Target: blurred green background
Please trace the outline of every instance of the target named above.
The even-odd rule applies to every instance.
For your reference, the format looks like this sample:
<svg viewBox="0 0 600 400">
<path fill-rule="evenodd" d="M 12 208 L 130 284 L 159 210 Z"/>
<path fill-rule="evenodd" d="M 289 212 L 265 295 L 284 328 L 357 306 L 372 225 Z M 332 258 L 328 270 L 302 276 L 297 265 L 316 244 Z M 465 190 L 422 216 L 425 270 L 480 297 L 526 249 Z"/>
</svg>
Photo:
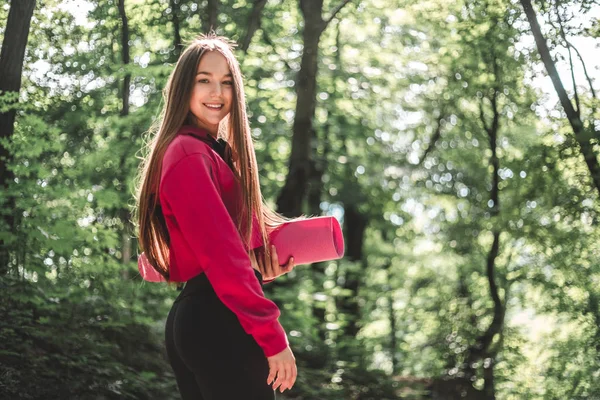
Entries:
<svg viewBox="0 0 600 400">
<path fill-rule="evenodd" d="M 0 399 L 179 399 L 162 343 L 165 318 L 177 291 L 164 285 L 143 282 L 137 271 L 138 248 L 132 218 L 134 179 L 149 128 L 162 106 L 161 92 L 183 45 L 210 28 L 237 41 L 264 195 L 273 207 L 287 215 L 335 215 L 345 229 L 346 253 L 342 260 L 301 266 L 265 288 L 266 295 L 277 302 L 300 370 L 296 386 L 277 399 L 600 399 L 600 202 L 598 60 L 600 4 L 590 0 L 359 0 L 4 0 L 0 6 L 0 177 L 2 181 L 0 233 Z"/>
</svg>

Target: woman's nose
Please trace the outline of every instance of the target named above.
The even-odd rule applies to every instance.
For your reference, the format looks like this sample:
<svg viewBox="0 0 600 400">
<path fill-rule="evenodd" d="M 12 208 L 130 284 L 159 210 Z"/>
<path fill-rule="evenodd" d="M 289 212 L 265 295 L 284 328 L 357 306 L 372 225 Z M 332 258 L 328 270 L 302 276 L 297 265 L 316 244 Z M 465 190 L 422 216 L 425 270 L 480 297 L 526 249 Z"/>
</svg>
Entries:
<svg viewBox="0 0 600 400">
<path fill-rule="evenodd" d="M 216 84 L 212 86 L 211 94 L 213 95 L 220 96 L 222 92 L 222 88 L 220 83 L 216 83 Z"/>
</svg>

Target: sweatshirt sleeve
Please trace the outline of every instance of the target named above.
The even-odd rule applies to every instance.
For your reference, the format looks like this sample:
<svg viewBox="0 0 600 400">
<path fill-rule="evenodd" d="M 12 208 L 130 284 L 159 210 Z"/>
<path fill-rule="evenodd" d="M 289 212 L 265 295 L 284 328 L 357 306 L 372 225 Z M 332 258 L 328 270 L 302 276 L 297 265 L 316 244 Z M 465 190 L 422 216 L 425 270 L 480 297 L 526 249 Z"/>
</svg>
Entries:
<svg viewBox="0 0 600 400">
<path fill-rule="evenodd" d="M 218 187 L 215 183 L 212 162 L 207 155 L 200 153 L 188 155 L 181 160 L 164 176 L 161 185 L 162 196 L 168 203 L 183 236 L 199 262 L 219 299 L 237 316 L 244 330 L 253 336 L 267 358 L 284 350 L 288 344 L 286 334 L 278 320 L 280 312 L 277 306 L 265 297 L 252 267 L 251 262 L 237 229 L 222 200 Z"/>
</svg>

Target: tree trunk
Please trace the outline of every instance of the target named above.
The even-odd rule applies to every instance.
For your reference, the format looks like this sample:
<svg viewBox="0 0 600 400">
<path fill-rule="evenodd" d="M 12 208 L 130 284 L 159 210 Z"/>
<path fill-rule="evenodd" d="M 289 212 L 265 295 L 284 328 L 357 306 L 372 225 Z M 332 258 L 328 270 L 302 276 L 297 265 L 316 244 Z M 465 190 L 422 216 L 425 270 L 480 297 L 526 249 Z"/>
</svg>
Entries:
<svg viewBox="0 0 600 400">
<path fill-rule="evenodd" d="M 493 235 L 493 241 L 487 258 L 486 269 L 486 273 L 491 296 L 494 304 L 494 315 L 491 325 L 481 339 L 482 348 L 488 349 L 491 344 L 494 336 L 502 331 L 504 322 L 505 308 L 499 295 L 498 286 L 495 279 L 495 262 L 499 253 L 500 237 L 500 230 L 496 229 L 492 231 Z M 492 154 L 490 160 L 492 167 L 492 186 L 490 198 L 493 203 L 490 213 L 492 218 L 497 218 L 500 212 L 499 191 L 499 161 L 497 153 L 497 138 L 499 127 L 499 113 L 497 103 L 498 90 L 495 87 L 491 102 L 494 115 L 491 126 L 485 128 L 488 134 L 490 147 Z M 498 76 L 496 60 L 494 57 L 494 69 L 496 77 Z"/>
<path fill-rule="evenodd" d="M 483 374 L 484 382 L 483 395 L 485 396 L 485 400 L 495 400 L 495 381 L 494 376 L 495 358 L 495 354 L 488 358 L 489 364 L 484 363 L 484 367 Z"/>
<path fill-rule="evenodd" d="M 303 40 L 303 52 L 301 60 L 301 68 L 297 75 L 295 89 L 297 98 L 293 128 L 292 146 L 288 173 L 285 184 L 277 201 L 278 211 L 287 216 L 297 216 L 303 213 L 303 202 L 305 198 L 307 189 L 311 163 L 311 141 L 314 136 L 313 122 L 316 105 L 316 80 L 318 68 L 318 47 L 321 34 L 324 28 L 324 23 L 321 13 L 324 0 L 313 0 L 309 1 L 301 0 L 300 4 L 304 19 Z"/>
<path fill-rule="evenodd" d="M 345 274 L 344 281 L 342 285 L 343 292 L 348 290 L 349 294 L 339 298 L 336 303 L 338 312 L 342 314 L 346 321 L 343 332 L 344 336 L 350 338 L 355 338 L 360 328 L 359 324 L 360 318 L 360 309 L 358 299 L 358 294 L 360 286 L 360 282 L 364 279 L 364 271 L 366 268 L 366 262 L 363 258 L 363 246 L 368 218 L 359 212 L 355 205 L 352 204 L 345 207 L 344 220 L 344 225 L 346 249 L 346 257 L 349 261 L 360 262 L 360 270 L 348 269 Z"/>
<path fill-rule="evenodd" d="M 495 358 L 498 350 L 491 350 L 494 337 L 502 333 L 506 309 L 500 297 L 498 286 L 496 282 L 496 267 L 495 262 L 499 254 L 500 238 L 501 231 L 497 228 L 492 231 L 493 239 L 486 261 L 486 273 L 491 297 L 494 304 L 492 321 L 484 333 L 476 339 L 474 345 L 468 348 L 465 369 L 470 370 L 473 363 L 480 360 L 484 360 L 484 400 L 495 400 L 494 374 Z M 492 167 L 492 184 L 490 199 L 493 204 L 490 212 L 491 218 L 497 218 L 500 212 L 499 191 L 499 161 L 497 153 L 497 136 L 499 128 L 499 119 L 500 115 L 497 104 L 498 88 L 494 88 L 494 92 L 490 100 L 494 117 L 490 125 L 486 120 L 483 110 L 483 99 L 480 108 L 480 115 L 483 126 L 488 135 L 491 152 L 490 163 Z M 498 78 L 498 67 L 496 59 L 493 55 L 493 67 L 496 79 Z"/>
<path fill-rule="evenodd" d="M 173 26 L 173 45 L 174 49 L 173 54 L 173 61 L 176 62 L 181 54 L 182 46 L 182 41 L 180 33 L 180 0 L 170 0 L 171 14 Z"/>
<path fill-rule="evenodd" d="M 393 304 L 394 304 L 393 293 L 390 288 L 388 295 L 388 316 L 390 324 L 390 353 L 392 364 L 392 375 L 395 376 L 398 372 L 398 359 L 396 354 L 398 345 L 396 336 L 397 332 L 396 322 L 394 309 Z"/>
<path fill-rule="evenodd" d="M 130 63 L 130 62 L 128 19 L 125 10 L 125 0 L 119 0 L 118 7 L 121 20 L 121 52 L 123 65 L 127 67 Z M 122 99 L 121 116 L 127 116 L 129 113 L 129 103 L 131 75 L 129 72 L 124 77 L 122 88 Z"/>
<path fill-rule="evenodd" d="M 125 67 L 129 67 L 130 61 L 129 32 L 128 25 L 128 18 L 126 14 L 124 0 L 119 0 L 119 13 L 121 20 L 121 46 L 122 62 Z M 121 234 L 122 248 L 121 260 L 124 265 L 131 260 L 131 246 L 130 233 L 131 229 L 130 225 L 130 214 L 127 208 L 120 210 L 119 216 L 123 222 L 123 230 Z M 129 102 L 130 92 L 131 74 L 127 73 L 124 78 L 122 89 L 122 98 L 121 117 L 127 117 L 129 114 Z M 120 168 L 119 172 L 123 174 L 122 181 L 126 182 L 125 159 L 129 156 L 128 152 L 124 152 L 121 157 L 120 164 Z M 128 272 L 125 268 L 123 271 L 123 278 L 128 279 Z"/>
<path fill-rule="evenodd" d="M 391 268 L 392 262 L 388 259 L 382 268 L 386 273 L 386 287 L 382 288 L 386 294 L 388 305 L 388 317 L 390 325 L 390 355 L 392 363 L 392 376 L 398 375 L 398 360 L 396 355 L 398 343 L 397 336 L 397 329 L 396 318 L 394 308 L 394 292 L 392 288 L 392 277 Z M 388 241 L 386 237 L 383 237 L 384 241 Z"/>
<path fill-rule="evenodd" d="M 0 91 L 4 94 L 7 92 L 14 92 L 19 93 L 22 80 L 22 72 L 26 47 L 29 33 L 31 20 L 35 6 L 35 0 L 12 0 L 0 54 Z M 14 124 L 16 113 L 14 109 L 0 114 L 0 136 L 2 139 L 11 137 L 14 131 Z M 0 164 L 1 177 L 4 183 L 7 177 L 6 162 Z M 9 157 L 6 149 L 0 145 L 0 157 Z"/>
<path fill-rule="evenodd" d="M 322 213 L 320 205 L 324 188 L 322 178 L 326 165 L 327 154 L 329 150 L 329 141 L 325 141 L 325 146 L 322 158 L 323 162 L 318 163 L 313 159 L 311 163 L 310 181 L 308 199 L 309 215 L 319 215 Z M 313 304 L 312 313 L 317 323 L 317 332 L 320 339 L 324 342 L 327 333 L 325 317 L 326 313 L 326 301 L 319 301 L 315 300 Z M 316 291 L 324 290 L 323 286 L 325 279 L 325 274 L 326 262 L 320 262 L 311 264 L 312 278 Z M 324 136 L 328 137 L 328 125 L 324 125 Z"/>
<path fill-rule="evenodd" d="M 330 123 L 325 123 L 321 134 L 314 137 L 315 149 L 314 153 L 316 153 L 316 144 L 322 140 L 323 144 L 323 150 L 322 154 L 318 154 L 310 159 L 309 177 L 307 198 L 308 204 L 308 212 L 312 215 L 319 215 L 322 213 L 321 206 L 322 197 L 324 189 L 323 178 L 324 173 L 327 169 L 327 158 L 329 154 L 331 146 L 330 138 Z"/>
<path fill-rule="evenodd" d="M 598 137 L 598 132 L 592 122 L 586 132 L 583 122 L 579 113 L 574 107 L 563 85 L 557 70 L 555 63 L 550 54 L 548 46 L 539 26 L 536 15 L 530 0 L 520 0 L 530 25 L 540 55 L 557 93 L 561 104 L 566 114 L 580 148 L 580 152 L 584 157 L 586 164 L 591 176 L 593 184 L 597 192 L 600 193 L 600 166 L 592 145 L 591 140 Z"/>
<path fill-rule="evenodd" d="M 498 286 L 495 280 L 495 261 L 499 253 L 500 237 L 500 230 L 496 228 L 493 232 L 493 242 L 488 254 L 486 270 L 490 292 L 494 305 L 494 317 L 486 335 L 483 344 L 485 348 L 489 347 L 495 334 L 500 333 L 503 327 L 505 309 L 499 295 Z M 492 185 L 490 198 L 493 203 L 490 213 L 493 218 L 497 218 L 500 212 L 499 191 L 499 161 L 497 153 L 497 138 L 499 127 L 499 113 L 497 103 L 498 90 L 494 88 L 494 93 L 491 99 L 491 102 L 494 115 L 491 127 L 485 129 L 488 133 L 490 148 L 492 152 L 490 160 L 492 167 Z M 494 65 L 495 75 L 497 76 L 497 70 L 496 59 L 494 59 Z"/>
<path fill-rule="evenodd" d="M 598 361 L 598 365 L 600 365 L 600 297 L 596 293 L 596 289 L 590 280 L 586 280 L 585 287 L 588 294 L 588 300 L 587 309 L 585 313 L 590 312 L 593 317 L 595 327 L 594 338 L 594 345 L 596 352 L 596 360 Z"/>
<path fill-rule="evenodd" d="M 207 0 L 207 6 L 205 12 L 201 16 L 203 33 L 207 33 L 212 30 L 216 30 L 218 23 L 219 0 Z"/>
<path fill-rule="evenodd" d="M 3 95 L 8 92 L 20 93 L 23 65 L 32 17 L 36 2 L 35 0 L 13 0 L 10 7 L 0 54 L 0 91 Z M 0 144 L 0 179 L 4 193 L 7 193 L 7 189 L 14 177 L 13 173 L 7 167 L 12 157 L 6 148 Z M 16 115 L 16 109 L 11 109 L 5 112 L 0 112 L 0 139 L 10 139 L 14 132 L 14 126 Z M 8 271 L 10 259 L 9 250 L 4 241 L 0 239 L 0 275 Z M 8 232 L 15 233 L 16 223 L 15 216 L 8 214 L 2 218 Z M 2 206 L 10 212 L 15 206 L 14 198 L 7 196 L 6 200 Z"/>
<path fill-rule="evenodd" d="M 303 40 L 303 52 L 301 60 L 301 67 L 296 78 L 295 90 L 297 98 L 293 128 L 292 146 L 286 182 L 277 200 L 277 207 L 279 212 L 287 216 L 297 216 L 303 213 L 303 204 L 306 197 L 308 182 L 311 170 L 311 162 L 313 151 L 311 146 L 315 133 L 313 123 L 316 105 L 316 94 L 317 84 L 316 80 L 318 69 L 318 51 L 320 36 L 329 23 L 349 0 L 344 0 L 334 9 L 330 17 L 325 20 L 322 15 L 323 0 L 300 0 L 300 8 L 304 19 Z"/>
</svg>

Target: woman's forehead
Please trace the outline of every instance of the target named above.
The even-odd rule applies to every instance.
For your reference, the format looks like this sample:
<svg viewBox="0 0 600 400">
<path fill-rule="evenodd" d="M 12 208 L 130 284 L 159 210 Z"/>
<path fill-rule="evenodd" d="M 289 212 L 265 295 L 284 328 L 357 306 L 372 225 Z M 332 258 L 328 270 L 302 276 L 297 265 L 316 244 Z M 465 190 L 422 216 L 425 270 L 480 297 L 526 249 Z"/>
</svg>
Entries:
<svg viewBox="0 0 600 400">
<path fill-rule="evenodd" d="M 208 51 L 202 56 L 197 70 L 197 74 L 203 73 L 209 75 L 230 75 L 231 73 L 226 58 L 218 51 Z"/>
</svg>

